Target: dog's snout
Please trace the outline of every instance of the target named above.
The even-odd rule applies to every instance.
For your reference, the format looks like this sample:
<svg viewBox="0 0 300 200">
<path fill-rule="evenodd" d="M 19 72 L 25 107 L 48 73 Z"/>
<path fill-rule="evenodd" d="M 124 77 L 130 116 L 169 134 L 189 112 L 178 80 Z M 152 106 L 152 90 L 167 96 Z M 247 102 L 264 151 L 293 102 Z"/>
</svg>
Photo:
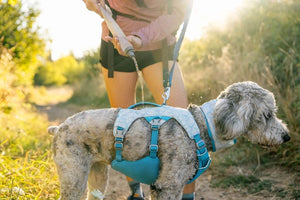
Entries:
<svg viewBox="0 0 300 200">
<path fill-rule="evenodd" d="M 287 142 L 291 139 L 289 135 L 288 136 L 287 134 L 283 136 L 283 141 L 286 142 Z"/>
</svg>

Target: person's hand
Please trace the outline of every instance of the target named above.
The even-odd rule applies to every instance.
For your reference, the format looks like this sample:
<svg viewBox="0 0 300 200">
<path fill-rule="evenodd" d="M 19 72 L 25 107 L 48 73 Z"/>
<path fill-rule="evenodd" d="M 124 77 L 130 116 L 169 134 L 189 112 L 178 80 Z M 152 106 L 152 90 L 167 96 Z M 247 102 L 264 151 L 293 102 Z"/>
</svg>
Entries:
<svg viewBox="0 0 300 200">
<path fill-rule="evenodd" d="M 132 44 L 134 49 L 138 49 L 142 47 L 143 44 L 141 38 L 135 35 L 130 35 L 126 37 L 128 41 Z"/>
<path fill-rule="evenodd" d="M 100 15 L 102 18 L 102 14 L 99 8 L 98 2 L 99 4 L 100 2 L 100 5 L 104 8 L 105 8 L 105 4 L 103 0 L 83 0 L 84 4 L 85 3 L 88 10 L 93 11 Z"/>
<path fill-rule="evenodd" d="M 132 45 L 134 49 L 138 49 L 142 47 L 142 42 L 141 38 L 137 37 L 139 36 L 132 35 L 130 35 L 125 38 L 121 38 L 124 39 L 128 40 L 128 42 Z M 114 46 L 114 48 L 118 51 L 120 55 L 126 56 L 125 52 L 122 50 L 119 40 L 119 38 L 115 36 L 114 37 L 106 36 L 106 39 L 111 42 Z"/>
</svg>

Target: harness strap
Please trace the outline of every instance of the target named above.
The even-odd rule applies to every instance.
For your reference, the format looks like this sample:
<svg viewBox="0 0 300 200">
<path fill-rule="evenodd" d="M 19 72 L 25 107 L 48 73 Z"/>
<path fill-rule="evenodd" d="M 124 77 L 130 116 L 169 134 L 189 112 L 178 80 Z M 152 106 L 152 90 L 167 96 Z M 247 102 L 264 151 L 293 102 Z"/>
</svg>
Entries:
<svg viewBox="0 0 300 200">
<path fill-rule="evenodd" d="M 107 48 L 108 54 L 107 52 L 108 58 L 108 78 L 113 78 L 114 76 L 114 47 L 112 43 L 110 41 L 108 44 L 108 50 Z M 109 31 L 109 35 L 112 37 L 111 31 L 110 33 Z"/>
<path fill-rule="evenodd" d="M 115 137 L 115 143 L 116 155 L 116 159 L 117 161 L 121 161 L 122 159 L 123 142 L 123 137 Z M 124 128 L 118 126 L 117 129 L 118 132 L 122 132 L 118 135 L 122 136 L 123 135 L 122 133 L 124 130 Z"/>
<path fill-rule="evenodd" d="M 168 87 L 169 81 L 169 74 L 168 59 L 169 61 L 168 56 L 168 48 L 167 41 L 165 38 L 162 42 L 162 56 L 163 72 L 163 86 L 164 88 Z"/>
<path fill-rule="evenodd" d="M 108 66 L 108 78 L 113 78 L 114 76 L 114 47 L 112 43 L 110 42 L 108 42 L 108 46 L 107 51 L 108 51 L 107 56 L 108 64 L 107 62 Z M 111 9 L 112 17 L 115 21 L 116 20 L 117 12 L 116 14 L 115 10 L 110 7 L 108 0 L 105 0 L 105 4 Z M 109 30 L 109 36 L 112 37 L 114 36 L 112 34 Z"/>
<path fill-rule="evenodd" d="M 150 157 L 153 158 L 157 157 L 158 146 L 158 142 L 159 126 L 157 125 L 152 125 L 151 128 L 152 132 L 151 130 L 151 143 L 149 147 L 150 153 Z"/>
<path fill-rule="evenodd" d="M 151 140 L 149 148 L 151 158 L 155 158 L 157 157 L 158 147 L 158 141 L 159 129 L 161 125 L 170 119 L 170 117 L 166 116 L 151 116 L 149 117 L 145 117 L 145 118 L 149 124 L 150 122 L 151 128 Z M 118 137 L 115 137 L 115 142 L 116 156 L 116 160 L 118 161 L 122 161 L 123 140 L 123 134 L 124 128 L 123 128 L 119 126 L 117 127 Z"/>
<path fill-rule="evenodd" d="M 194 138 L 193 138 L 196 144 L 197 149 L 198 167 L 197 173 L 195 175 L 188 183 L 188 184 L 191 183 L 197 179 L 209 166 L 211 162 L 211 160 L 206 147 L 205 142 L 201 139 L 200 134 L 194 135 Z"/>
<path fill-rule="evenodd" d="M 178 40 L 175 45 L 175 47 L 173 53 L 173 64 L 171 69 L 169 73 L 168 63 L 167 61 L 165 65 L 163 65 L 163 72 L 164 76 L 163 85 L 165 89 L 165 94 L 163 94 L 164 102 L 165 105 L 169 97 L 170 90 L 172 83 L 173 74 L 176 62 L 178 58 L 181 45 L 186 31 L 190 16 L 192 11 L 193 1 L 191 1 L 191 3 L 188 7 L 186 12 L 184 21 L 182 29 Z M 173 1 L 168 1 L 169 3 L 169 7 L 168 12 L 170 12 L 170 2 L 172 2 Z M 162 44 L 162 48 L 164 48 L 164 41 L 167 39 L 164 39 Z M 163 53 L 165 52 L 163 49 Z M 168 57 L 165 58 L 168 59 Z M 165 57 L 164 55 L 163 58 Z M 167 75 L 164 74 L 166 73 Z"/>
<path fill-rule="evenodd" d="M 167 39 L 163 39 L 162 42 L 162 56 L 163 72 L 163 86 L 164 88 L 168 87 L 169 81 L 169 70 L 168 59 L 168 48 Z M 172 11 L 172 0 L 168 0 L 167 3 L 167 12 L 169 15 Z"/>
</svg>

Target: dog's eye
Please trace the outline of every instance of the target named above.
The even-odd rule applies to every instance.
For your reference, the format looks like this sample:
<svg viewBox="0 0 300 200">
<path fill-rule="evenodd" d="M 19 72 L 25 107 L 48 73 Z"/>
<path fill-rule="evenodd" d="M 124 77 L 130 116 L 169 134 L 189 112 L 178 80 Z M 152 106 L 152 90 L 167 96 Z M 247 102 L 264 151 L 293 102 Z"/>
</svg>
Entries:
<svg viewBox="0 0 300 200">
<path fill-rule="evenodd" d="M 264 113 L 264 116 L 267 120 L 271 118 L 272 117 L 272 113 Z"/>
</svg>

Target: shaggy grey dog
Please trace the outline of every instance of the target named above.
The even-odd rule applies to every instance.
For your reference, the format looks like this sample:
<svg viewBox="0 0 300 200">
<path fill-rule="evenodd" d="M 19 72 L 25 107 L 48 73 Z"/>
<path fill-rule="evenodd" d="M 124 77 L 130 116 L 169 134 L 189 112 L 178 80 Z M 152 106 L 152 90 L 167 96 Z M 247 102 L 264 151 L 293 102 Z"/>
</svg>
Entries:
<svg viewBox="0 0 300 200">
<path fill-rule="evenodd" d="M 111 108 L 85 111 L 74 115 L 58 126 L 49 127 L 48 132 L 54 135 L 53 144 L 54 161 L 57 167 L 60 183 L 61 200 L 72 200 L 83 199 L 88 186 L 88 199 L 96 199 L 91 192 L 95 190 L 99 190 L 105 193 L 108 176 L 108 167 L 115 158 L 113 128 L 115 120 L 120 109 Z M 234 139 L 242 135 L 246 135 L 252 143 L 256 143 L 267 146 L 279 145 L 290 139 L 286 125 L 276 117 L 276 107 L 273 94 L 252 82 L 242 82 L 231 85 L 219 95 L 213 113 L 213 119 L 216 130 L 216 135 L 219 141 L 225 141 Z M 151 193 L 152 199 L 165 200 L 180 200 L 184 186 L 196 174 L 198 163 L 195 142 L 189 138 L 182 126 L 174 119 L 170 119 L 160 127 L 158 143 L 159 147 L 158 154 L 160 161 L 160 169 L 158 178 L 151 187 Z M 151 128 L 148 122 L 141 117 L 132 124 L 125 137 L 122 155 L 124 159 L 131 161 L 137 160 L 149 155 L 149 149 Z M 199 128 L 201 137 L 204 141 L 208 150 L 212 151 L 213 145 L 208 133 L 205 118 L 200 106 L 190 105 L 188 109 L 193 116 Z"/>
</svg>

